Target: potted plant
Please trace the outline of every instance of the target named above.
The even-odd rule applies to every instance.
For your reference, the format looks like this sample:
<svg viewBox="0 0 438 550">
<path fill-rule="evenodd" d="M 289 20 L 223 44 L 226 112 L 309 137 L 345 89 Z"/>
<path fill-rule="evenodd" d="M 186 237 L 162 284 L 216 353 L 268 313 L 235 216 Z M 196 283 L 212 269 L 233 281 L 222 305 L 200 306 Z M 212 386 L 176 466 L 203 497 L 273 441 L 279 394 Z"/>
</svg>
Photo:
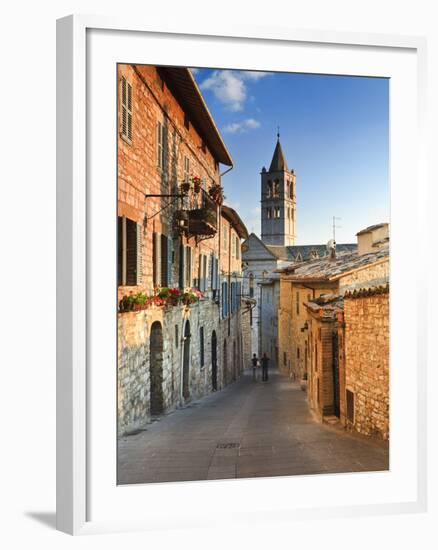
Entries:
<svg viewBox="0 0 438 550">
<path fill-rule="evenodd" d="M 181 183 L 181 190 L 183 194 L 188 194 L 190 190 L 191 184 L 189 181 L 186 181 Z"/>
<path fill-rule="evenodd" d="M 192 176 L 191 181 L 193 185 L 194 191 L 195 193 L 199 193 L 201 189 L 201 178 L 198 176 Z"/>
<path fill-rule="evenodd" d="M 209 192 L 210 197 L 219 205 L 223 204 L 225 197 L 223 191 L 223 187 L 219 184 L 215 184 L 210 187 Z"/>
</svg>

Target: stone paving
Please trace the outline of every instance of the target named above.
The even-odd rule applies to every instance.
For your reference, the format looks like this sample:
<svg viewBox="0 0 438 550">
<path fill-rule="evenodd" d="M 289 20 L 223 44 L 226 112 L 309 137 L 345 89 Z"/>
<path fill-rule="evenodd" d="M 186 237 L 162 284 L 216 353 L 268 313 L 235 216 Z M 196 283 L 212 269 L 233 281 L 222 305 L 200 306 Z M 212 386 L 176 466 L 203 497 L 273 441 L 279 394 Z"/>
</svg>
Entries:
<svg viewBox="0 0 438 550">
<path fill-rule="evenodd" d="M 221 391 L 173 412 L 146 426 L 146 430 L 134 435 L 122 437 L 118 442 L 118 484 L 124 484 L 177 481 L 240 478 L 387 470 L 389 466 L 388 444 L 345 432 L 337 426 L 321 424 L 315 421 L 309 411 L 304 392 L 287 378 L 277 372 L 270 372 L 269 382 L 253 382 L 249 370 L 238 382 Z"/>
</svg>

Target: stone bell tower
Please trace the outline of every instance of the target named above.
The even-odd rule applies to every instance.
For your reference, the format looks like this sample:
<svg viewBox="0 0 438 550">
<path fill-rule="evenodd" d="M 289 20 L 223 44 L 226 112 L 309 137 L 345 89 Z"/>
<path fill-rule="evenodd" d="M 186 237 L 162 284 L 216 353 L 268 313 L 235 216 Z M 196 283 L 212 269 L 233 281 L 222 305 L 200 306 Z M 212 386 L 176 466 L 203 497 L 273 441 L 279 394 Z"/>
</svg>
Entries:
<svg viewBox="0 0 438 550">
<path fill-rule="evenodd" d="M 266 245 L 289 246 L 295 245 L 296 201 L 296 176 L 293 170 L 289 170 L 280 142 L 280 134 L 277 132 L 277 141 L 272 160 L 268 172 L 264 166 L 261 172 L 261 239 Z"/>
</svg>

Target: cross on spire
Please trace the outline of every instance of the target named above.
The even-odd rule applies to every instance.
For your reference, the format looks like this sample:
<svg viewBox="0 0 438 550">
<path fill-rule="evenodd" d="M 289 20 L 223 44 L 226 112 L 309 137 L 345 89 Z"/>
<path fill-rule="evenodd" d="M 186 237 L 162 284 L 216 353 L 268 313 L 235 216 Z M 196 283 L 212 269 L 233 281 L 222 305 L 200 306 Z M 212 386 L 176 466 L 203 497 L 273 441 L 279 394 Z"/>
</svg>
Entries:
<svg viewBox="0 0 438 550">
<path fill-rule="evenodd" d="M 279 142 L 280 136 L 280 126 L 277 126 L 277 139 Z"/>
</svg>

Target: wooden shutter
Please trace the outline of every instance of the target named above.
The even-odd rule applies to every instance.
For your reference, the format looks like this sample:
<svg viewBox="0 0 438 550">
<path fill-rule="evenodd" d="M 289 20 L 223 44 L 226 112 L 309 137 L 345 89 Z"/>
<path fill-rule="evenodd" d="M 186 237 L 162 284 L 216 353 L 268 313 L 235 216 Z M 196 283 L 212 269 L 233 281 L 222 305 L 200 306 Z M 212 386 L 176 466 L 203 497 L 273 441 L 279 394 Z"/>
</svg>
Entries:
<svg viewBox="0 0 438 550">
<path fill-rule="evenodd" d="M 136 256 L 136 284 L 141 286 L 142 278 L 142 225 L 137 223 L 136 245 L 137 243 Z"/>
<path fill-rule="evenodd" d="M 214 272 L 215 268 L 214 259 L 214 255 L 210 254 L 209 260 L 208 277 L 208 286 L 211 290 L 215 290 L 214 283 Z"/>
<path fill-rule="evenodd" d="M 218 289 L 219 289 L 219 260 L 216 256 L 215 261 L 215 288 Z"/>
<path fill-rule="evenodd" d="M 179 288 L 184 289 L 186 284 L 185 283 L 185 279 L 186 269 L 185 265 L 186 261 L 185 256 L 186 248 L 181 242 L 180 246 L 179 259 Z"/>
<path fill-rule="evenodd" d="M 168 285 L 168 239 L 166 235 L 161 234 L 160 244 L 161 252 L 160 258 L 161 268 L 161 272 L 160 283 L 162 287 L 167 287 Z"/>
<path fill-rule="evenodd" d="M 132 102 L 133 104 L 132 97 L 132 85 L 128 83 L 127 84 L 127 137 L 129 141 L 132 141 Z"/>
<path fill-rule="evenodd" d="M 204 293 L 206 291 L 208 286 L 207 282 L 208 274 L 208 257 L 209 256 L 205 255 L 203 257 L 203 289 Z"/>
<path fill-rule="evenodd" d="M 133 95 L 132 86 L 125 77 L 122 77 L 121 84 L 121 94 L 122 98 L 121 105 L 122 109 L 121 126 L 121 131 L 122 135 L 130 141 L 132 141 L 133 117 L 132 115 L 133 111 Z"/>
<path fill-rule="evenodd" d="M 137 284 L 137 224 L 133 221 L 127 218 L 126 219 L 126 284 L 129 286 L 133 286 Z"/>
<path fill-rule="evenodd" d="M 118 216 L 117 235 L 117 281 L 118 286 L 123 285 L 123 257 L 124 253 L 123 240 L 123 217 Z"/>
<path fill-rule="evenodd" d="M 158 233 L 154 233 L 153 236 L 153 281 L 154 287 L 161 286 L 161 235 Z"/>
<path fill-rule="evenodd" d="M 185 257 L 186 263 L 186 267 L 185 282 L 186 286 L 191 287 L 193 286 L 192 275 L 192 249 L 190 246 L 186 246 L 186 253 Z"/>
<path fill-rule="evenodd" d="M 173 239 L 169 237 L 168 236 L 167 245 L 167 276 L 168 274 L 167 286 L 171 287 L 173 284 Z"/>
</svg>

